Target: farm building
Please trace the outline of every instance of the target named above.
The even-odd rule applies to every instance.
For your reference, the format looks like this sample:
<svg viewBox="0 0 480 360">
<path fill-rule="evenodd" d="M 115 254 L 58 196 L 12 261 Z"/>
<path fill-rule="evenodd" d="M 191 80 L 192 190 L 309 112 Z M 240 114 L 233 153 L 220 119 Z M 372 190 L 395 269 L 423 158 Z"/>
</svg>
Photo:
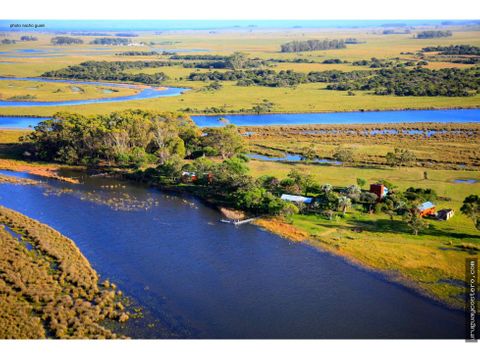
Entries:
<svg viewBox="0 0 480 360">
<path fill-rule="evenodd" d="M 434 215 L 436 214 L 436 210 L 435 206 L 432 202 L 428 201 L 427 201 L 418 206 L 417 209 L 419 210 L 421 218 L 422 217 L 430 215 Z"/>
<path fill-rule="evenodd" d="M 437 212 L 437 219 L 440 220 L 444 220 L 446 221 L 453 217 L 455 213 L 453 209 L 442 209 Z"/>
<path fill-rule="evenodd" d="M 377 195 L 379 201 L 383 198 L 388 194 L 388 188 L 386 187 L 382 184 L 371 184 L 370 186 L 370 190 L 369 192 L 374 194 Z"/>
<path fill-rule="evenodd" d="M 286 201 L 298 203 L 311 204 L 313 199 L 314 198 L 287 194 L 282 194 L 281 197 L 281 199 Z"/>
<path fill-rule="evenodd" d="M 182 174 L 182 181 L 185 182 L 192 182 L 197 180 L 198 179 L 197 175 L 193 172 L 183 171 Z"/>
</svg>

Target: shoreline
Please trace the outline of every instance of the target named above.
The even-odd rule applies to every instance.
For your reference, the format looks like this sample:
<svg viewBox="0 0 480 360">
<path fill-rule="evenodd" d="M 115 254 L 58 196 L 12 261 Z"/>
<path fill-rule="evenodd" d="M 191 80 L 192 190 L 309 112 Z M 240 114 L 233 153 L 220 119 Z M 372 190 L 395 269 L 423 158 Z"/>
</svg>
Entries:
<svg viewBox="0 0 480 360">
<path fill-rule="evenodd" d="M 351 255 L 343 253 L 339 250 L 335 250 L 332 246 L 328 246 L 323 243 L 321 239 L 315 239 L 310 235 L 304 231 L 295 227 L 295 226 L 275 218 L 263 219 L 255 221 L 254 224 L 270 232 L 290 241 L 303 243 L 313 247 L 318 251 L 323 251 L 339 258 L 351 265 L 365 271 L 373 273 L 379 276 L 384 280 L 394 285 L 403 287 L 405 289 L 412 292 L 448 309 L 461 312 L 464 308 L 453 303 L 437 297 L 422 288 L 412 280 L 403 275 L 399 272 L 381 270 L 358 259 Z M 289 231 L 283 231 L 271 225 L 275 223 L 286 226 Z M 301 235 L 298 237 L 292 237 L 292 228 Z"/>
<path fill-rule="evenodd" d="M 351 255 L 336 249 L 327 243 L 323 243 L 321 237 L 312 236 L 308 232 L 288 223 L 284 220 L 277 217 L 268 217 L 254 220 L 254 225 L 290 241 L 303 243 L 313 247 L 318 251 L 324 251 L 334 256 L 337 256 L 348 263 L 365 271 L 369 271 L 381 276 L 384 280 L 389 282 L 394 285 L 400 286 L 451 310 L 460 311 L 461 307 L 444 299 L 435 296 L 415 283 L 415 281 L 405 276 L 400 272 L 386 271 L 362 261 Z M 156 188 L 163 192 L 175 194 L 181 196 L 192 196 L 206 206 L 213 209 L 226 218 L 236 220 L 250 217 L 248 213 L 231 208 L 213 199 L 202 196 L 198 191 L 194 191 L 186 186 L 160 186 L 131 176 L 131 174 L 122 172 L 109 172 L 108 170 L 98 176 L 109 176 L 139 184 L 143 184 L 149 187 Z M 11 168 L 7 170 L 26 172 L 35 175 L 73 183 L 80 183 L 77 179 L 62 177 L 48 171 L 37 173 L 16 168 Z M 87 173 L 86 169 L 61 166 L 57 166 L 55 171 L 63 169 L 72 169 Z M 0 169 L 2 162 L 0 158 Z"/>
</svg>

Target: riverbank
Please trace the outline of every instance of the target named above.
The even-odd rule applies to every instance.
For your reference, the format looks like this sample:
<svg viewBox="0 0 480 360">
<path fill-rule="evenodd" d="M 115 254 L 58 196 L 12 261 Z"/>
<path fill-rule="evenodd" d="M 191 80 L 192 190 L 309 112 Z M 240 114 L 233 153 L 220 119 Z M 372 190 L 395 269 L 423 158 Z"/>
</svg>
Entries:
<svg viewBox="0 0 480 360">
<path fill-rule="evenodd" d="M 76 179 L 59 175 L 59 171 L 66 169 L 73 168 L 49 163 L 41 164 L 43 163 L 35 163 L 17 160 L 5 159 L 0 159 L 0 170 L 7 170 L 12 171 L 25 172 L 30 174 L 53 179 L 61 181 L 75 184 L 79 182 L 78 179 Z"/>
<path fill-rule="evenodd" d="M 128 320 L 129 316 L 122 302 L 122 293 L 116 290 L 116 286 L 108 281 L 101 283 L 98 275 L 73 241 L 48 226 L 10 209 L 0 206 L 0 242 L 2 250 L 0 254 L 0 265 L 2 272 L 0 279 L 0 339 L 84 338 L 118 338 L 116 334 L 102 325 L 106 319 L 122 322 Z"/>
</svg>

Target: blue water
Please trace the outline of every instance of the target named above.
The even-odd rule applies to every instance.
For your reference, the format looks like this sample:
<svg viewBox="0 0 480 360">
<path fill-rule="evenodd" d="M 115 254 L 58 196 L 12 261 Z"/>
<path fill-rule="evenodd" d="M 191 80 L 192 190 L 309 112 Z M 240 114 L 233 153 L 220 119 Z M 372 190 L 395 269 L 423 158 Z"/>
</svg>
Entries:
<svg viewBox="0 0 480 360">
<path fill-rule="evenodd" d="M 238 115 L 210 116 L 211 115 L 192 116 L 192 118 L 197 125 L 201 127 L 210 127 L 225 126 L 224 122 L 218 120 L 223 117 L 227 118 L 229 122 L 238 126 L 263 126 L 286 125 L 331 124 L 362 124 L 435 122 L 442 123 L 473 123 L 480 122 L 480 109 L 454 109 L 450 110 L 419 110 L 397 111 L 369 112 L 331 113 L 282 114 Z M 38 118 L 30 118 L 30 123 L 28 118 L 14 117 L 0 118 L 0 128 L 5 128 L 7 124 L 9 127 L 18 128 L 33 126 L 39 122 Z M 169 88 L 174 94 L 164 96 L 174 96 L 180 94 L 188 89 L 173 88 Z M 125 97 L 117 97 L 117 101 L 126 101 L 118 99 L 133 98 Z M 102 101 L 92 100 L 92 102 L 106 102 L 110 99 L 104 99 L 107 101 Z M 26 102 L 30 106 L 33 102 Z M 74 82 L 80 84 L 85 82 Z M 102 83 L 95 84 L 108 85 Z M 43 102 L 41 106 L 46 106 Z"/>
<path fill-rule="evenodd" d="M 303 157 L 297 154 L 285 153 L 283 157 L 274 157 L 258 154 L 252 153 L 247 155 L 248 157 L 252 159 L 265 161 L 282 162 L 298 162 L 305 161 Z M 343 163 L 338 161 L 328 159 L 319 158 L 311 160 L 308 160 L 308 162 L 313 163 L 325 164 L 336 165 L 340 165 Z"/>
<path fill-rule="evenodd" d="M 25 129 L 36 126 L 40 122 L 49 118 L 26 117 L 9 117 L 11 116 L 1 117 L 0 115 L 0 129 Z"/>
<path fill-rule="evenodd" d="M 81 177 L 82 184 L 67 184 L 48 179 L 42 186 L 0 184 L 0 204 L 21 212 L 51 226 L 72 239 L 102 277 L 111 279 L 124 292 L 144 308 L 145 322 L 128 321 L 126 334 L 133 337 L 278 338 L 462 338 L 464 326 L 463 312 L 449 310 L 402 287 L 386 281 L 378 274 L 364 271 L 336 257 L 301 243 L 291 242 L 248 224 L 237 227 L 221 223 L 219 213 L 194 199 L 168 195 L 157 190 L 111 179 Z M 125 198 L 126 209 L 114 207 Z M 28 175 L 13 173 L 24 177 L 37 178 Z"/>
<path fill-rule="evenodd" d="M 104 98 L 80 100 L 60 101 L 53 101 L 49 102 L 41 101 L 0 101 L 0 107 L 32 107 L 39 106 L 43 107 L 92 104 L 118 102 L 156 98 L 162 97 L 177 96 L 188 90 L 185 88 L 172 88 L 159 89 L 152 87 L 148 87 L 133 95 L 108 98 Z M 63 83 L 83 85 L 96 85 L 114 87 L 124 87 L 135 88 L 137 85 L 129 84 L 110 83 L 91 81 L 63 80 L 40 78 L 0 78 L 0 80 L 9 81 L 31 81 L 44 82 Z"/>
<path fill-rule="evenodd" d="M 410 123 L 423 122 L 452 123 L 480 122 L 480 109 L 453 109 L 451 110 L 416 110 L 394 111 L 362 112 L 315 113 L 281 114 L 270 114 L 220 115 L 191 116 L 198 125 L 204 127 L 211 127 L 224 126 L 225 122 L 220 121 L 221 118 L 225 118 L 232 124 L 239 126 L 257 126 L 280 125 L 334 124 L 359 124 L 392 123 Z"/>
</svg>

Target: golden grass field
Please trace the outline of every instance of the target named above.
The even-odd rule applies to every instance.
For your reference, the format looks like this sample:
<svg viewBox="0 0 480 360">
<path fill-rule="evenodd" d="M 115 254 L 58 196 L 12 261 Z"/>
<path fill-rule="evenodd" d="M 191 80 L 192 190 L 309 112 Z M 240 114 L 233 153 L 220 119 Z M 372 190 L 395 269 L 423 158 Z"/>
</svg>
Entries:
<svg viewBox="0 0 480 360">
<path fill-rule="evenodd" d="M 251 57 L 285 59 L 305 58 L 316 61 L 334 58 L 351 61 L 376 57 L 381 59 L 399 57 L 405 60 L 413 59 L 413 55 L 401 55 L 402 52 L 415 52 L 426 46 L 460 44 L 480 45 L 479 31 L 466 31 L 454 28 L 453 36 L 448 38 L 426 39 L 413 39 L 411 34 L 383 35 L 375 28 L 362 29 L 290 29 L 270 31 L 260 30 L 225 30 L 212 32 L 204 31 L 172 31 L 156 35 L 150 32 L 142 32 L 135 42 L 155 42 L 153 46 L 101 46 L 87 44 L 94 37 L 82 37 L 86 44 L 71 46 L 54 46 L 49 43 L 51 35 L 39 35 L 38 42 L 18 42 L 12 45 L 0 45 L 0 51 L 18 55 L 17 50 L 34 49 L 44 51 L 35 57 L 20 57 L 0 56 L 0 76 L 39 76 L 46 71 L 58 69 L 90 60 L 123 61 L 158 59 L 168 60 L 167 56 L 132 57 L 115 55 L 123 51 L 172 50 L 197 49 L 193 54 L 220 54 L 227 55 L 237 51 L 245 52 Z M 267 99 L 274 103 L 274 112 L 318 112 L 425 108 L 479 107 L 480 96 L 455 98 L 443 97 L 412 97 L 378 96 L 359 91 L 354 97 L 342 92 L 325 90 L 326 84 L 305 84 L 292 88 L 239 87 L 227 82 L 221 90 L 207 92 L 198 90 L 208 84 L 201 82 L 192 82 L 184 79 L 196 69 L 187 69 L 180 66 L 153 69 L 131 70 L 131 72 L 165 72 L 171 79 L 164 84 L 171 86 L 193 88 L 182 96 L 116 103 L 84 105 L 75 106 L 74 111 L 84 114 L 108 113 L 112 111 L 138 107 L 151 110 L 172 111 L 187 108 L 197 109 L 199 113 L 210 107 L 223 107 L 228 111 L 236 112 L 250 108 L 257 102 Z M 354 37 L 366 43 L 350 45 L 345 49 L 308 52 L 304 53 L 279 53 L 279 44 L 293 40 L 346 38 Z M 301 72 L 333 70 L 351 71 L 368 68 L 347 64 L 275 63 L 274 70 L 290 69 Z M 66 107 L 0 108 L 0 114 L 37 115 L 48 116 Z M 84 92 L 72 94 L 67 91 L 58 93 L 60 99 L 90 98 L 97 95 L 94 88 Z M 471 65 L 436 62 L 430 62 L 428 68 L 466 67 Z M 0 94 L 4 92 L 3 98 L 8 97 L 13 89 L 4 89 L 5 85 L 0 84 Z M 38 93 L 39 99 L 50 99 L 49 89 L 45 94 Z M 30 89 L 39 84 L 24 84 Z"/>
</svg>

